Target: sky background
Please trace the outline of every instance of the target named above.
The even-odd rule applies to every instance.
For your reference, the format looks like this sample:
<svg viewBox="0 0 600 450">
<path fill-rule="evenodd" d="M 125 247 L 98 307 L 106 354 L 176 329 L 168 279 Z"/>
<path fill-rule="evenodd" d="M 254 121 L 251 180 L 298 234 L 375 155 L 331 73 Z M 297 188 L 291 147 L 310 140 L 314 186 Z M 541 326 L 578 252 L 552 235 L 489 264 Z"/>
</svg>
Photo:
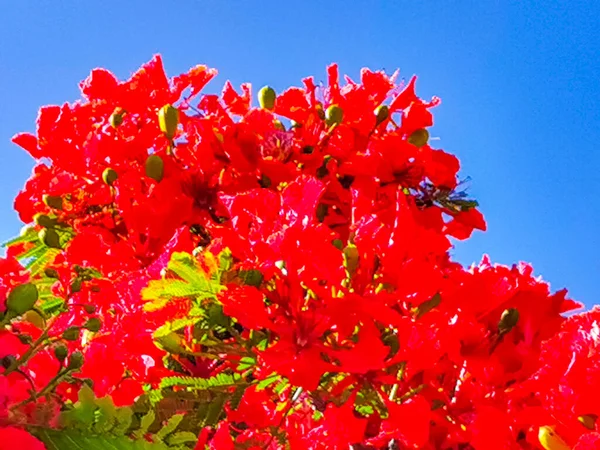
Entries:
<svg viewBox="0 0 600 450">
<path fill-rule="evenodd" d="M 12 208 L 12 200 L 32 171 L 33 160 L 9 140 L 19 131 L 34 131 L 38 107 L 79 99 L 78 83 L 95 67 L 105 67 L 124 79 L 156 53 L 162 53 L 168 74 L 175 75 L 200 62 L 219 69 L 219 75 L 209 88 L 219 90 L 228 78 L 236 85 L 248 80 L 258 88 L 267 83 L 280 91 L 310 74 L 324 81 L 326 64 L 338 62 L 342 71 L 357 79 L 361 67 L 391 71 L 400 68 L 402 77 L 419 76 L 417 93 L 426 98 L 436 95 L 442 98 L 442 105 L 434 110 L 435 125 L 431 134 L 441 139 L 434 145 L 460 156 L 463 176 L 471 177 L 470 192 L 478 199 L 490 229 L 456 245 L 454 256 L 466 265 L 479 260 L 484 252 L 502 264 L 527 261 L 557 290 L 567 286 L 573 298 L 590 305 L 600 302 L 600 148 L 600 4 L 597 0 L 491 1 L 336 1 L 129 0 L 125 1 L 59 0 L 0 0 L 0 108 L 0 241 L 17 234 L 21 226 Z"/>
</svg>

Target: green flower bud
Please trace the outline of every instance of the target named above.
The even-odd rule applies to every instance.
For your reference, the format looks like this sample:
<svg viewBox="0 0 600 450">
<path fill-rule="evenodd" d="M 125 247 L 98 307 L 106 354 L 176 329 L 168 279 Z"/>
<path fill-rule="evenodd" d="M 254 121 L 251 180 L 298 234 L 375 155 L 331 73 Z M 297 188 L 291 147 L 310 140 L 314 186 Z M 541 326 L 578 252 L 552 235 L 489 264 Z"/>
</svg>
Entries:
<svg viewBox="0 0 600 450">
<path fill-rule="evenodd" d="M 57 249 L 61 249 L 60 238 L 56 230 L 49 228 L 45 228 L 39 232 L 38 236 L 40 240 L 48 247 Z"/>
<path fill-rule="evenodd" d="M 43 214 L 36 214 L 34 217 L 34 222 L 39 226 L 47 228 L 51 228 L 55 226 L 57 222 L 56 219 L 51 218 L 47 215 Z"/>
<path fill-rule="evenodd" d="M 382 123 L 389 118 L 389 107 L 386 105 L 380 105 L 375 109 L 376 121 L 376 126 L 380 125 Z"/>
<path fill-rule="evenodd" d="M 122 124 L 124 117 L 124 112 L 120 108 L 116 108 L 109 118 L 109 122 L 112 127 L 116 129 L 117 128 Z"/>
<path fill-rule="evenodd" d="M 277 96 L 275 90 L 268 86 L 263 86 L 258 93 L 258 98 L 260 107 L 264 109 L 271 110 L 274 108 Z"/>
<path fill-rule="evenodd" d="M 93 317 L 94 318 L 90 318 L 84 325 L 85 326 L 83 327 L 92 332 L 98 332 L 101 328 L 102 324 L 99 318 Z"/>
<path fill-rule="evenodd" d="M 89 314 L 93 314 L 96 312 L 96 308 L 94 305 L 90 304 L 85 304 L 83 307 L 85 312 Z"/>
<path fill-rule="evenodd" d="M 501 316 L 498 326 L 500 333 L 506 333 L 512 330 L 517 324 L 519 320 L 520 316 L 519 311 L 515 308 L 509 308 L 504 311 Z"/>
<path fill-rule="evenodd" d="M 62 362 L 66 359 L 68 355 L 68 351 L 67 347 L 63 344 L 58 344 L 54 349 L 54 354 L 57 359 Z"/>
<path fill-rule="evenodd" d="M 44 194 L 42 199 L 44 203 L 45 204 L 49 207 L 54 209 L 61 210 L 63 209 L 63 201 L 62 197 L 58 196 L 54 196 L 46 194 Z"/>
<path fill-rule="evenodd" d="M 110 168 L 106 168 L 103 172 L 102 174 L 102 178 L 105 184 L 109 186 L 112 186 L 114 182 L 118 179 L 118 175 L 116 171 L 114 169 Z"/>
<path fill-rule="evenodd" d="M 344 113 L 341 107 L 337 104 L 333 104 L 328 107 L 325 113 L 325 118 L 326 124 L 330 127 L 334 125 L 342 123 Z"/>
<path fill-rule="evenodd" d="M 159 182 L 163 179 L 164 173 L 164 163 L 161 157 L 153 154 L 148 157 L 145 164 L 145 169 L 146 175 L 150 178 L 154 179 L 155 181 Z"/>
<path fill-rule="evenodd" d="M 79 339 L 80 333 L 80 328 L 77 326 L 69 326 L 63 333 L 62 338 L 68 341 L 75 341 Z"/>
<path fill-rule="evenodd" d="M 249 270 L 243 270 L 239 272 L 239 277 L 243 280 L 244 284 L 256 287 L 260 286 L 263 280 L 263 276 L 261 272 L 255 269 Z"/>
<path fill-rule="evenodd" d="M 17 359 L 14 355 L 6 355 L 6 356 L 2 358 L 2 364 L 3 368 L 7 369 L 12 366 L 13 366 Z"/>
<path fill-rule="evenodd" d="M 17 315 L 22 315 L 33 308 L 38 299 L 39 295 L 36 285 L 29 283 L 22 284 L 12 289 L 8 295 L 6 302 L 6 308 Z"/>
<path fill-rule="evenodd" d="M 21 343 L 25 345 L 30 345 L 33 341 L 33 337 L 32 339 L 31 335 L 24 334 L 21 334 L 17 335 L 17 337 L 20 341 Z"/>
<path fill-rule="evenodd" d="M 78 351 L 75 351 L 70 355 L 69 360 L 67 367 L 67 369 L 73 370 L 77 370 L 81 368 L 82 367 L 84 362 L 84 358 L 82 353 Z"/>
<path fill-rule="evenodd" d="M 176 133 L 179 122 L 179 110 L 171 105 L 165 105 L 160 109 L 158 114 L 159 122 L 159 126 L 161 130 L 165 135 L 169 139 L 173 139 Z"/>
<path fill-rule="evenodd" d="M 425 129 L 418 129 L 411 134 L 408 139 L 408 142 L 420 148 L 427 144 L 429 138 L 429 134 L 427 130 Z"/>
<path fill-rule="evenodd" d="M 71 283 L 70 287 L 70 291 L 72 294 L 75 293 L 80 292 L 82 288 L 82 280 L 79 278 L 75 278 Z"/>
<path fill-rule="evenodd" d="M 45 276 L 49 278 L 53 278 L 58 279 L 59 277 L 59 273 L 54 269 L 50 268 L 46 268 L 44 271 Z"/>
</svg>

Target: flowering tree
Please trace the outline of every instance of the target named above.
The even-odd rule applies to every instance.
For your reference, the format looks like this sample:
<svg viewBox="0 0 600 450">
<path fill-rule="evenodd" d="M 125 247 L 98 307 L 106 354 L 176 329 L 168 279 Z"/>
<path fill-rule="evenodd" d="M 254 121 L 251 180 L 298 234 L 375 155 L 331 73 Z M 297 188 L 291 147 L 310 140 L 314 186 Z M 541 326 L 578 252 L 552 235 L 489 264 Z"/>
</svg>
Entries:
<svg viewBox="0 0 600 450">
<path fill-rule="evenodd" d="M 328 67 L 328 85 L 316 85 L 311 77 L 278 95 L 268 86 L 258 92 L 259 107 L 252 106 L 250 85 L 241 85 L 241 94 L 227 82 L 220 96 L 199 94 L 217 72 L 202 65 L 169 79 L 157 55 L 125 82 L 98 68 L 80 85 L 83 101 L 40 109 L 36 134 L 20 133 L 12 139 L 38 162 L 14 205 L 26 227 L 9 243 L 0 267 L 0 447 L 17 441 L 22 449 L 410 449 L 600 449 L 596 420 L 600 412 L 599 310 L 564 318 L 561 314 L 579 307 L 562 291 L 554 293 L 524 264 L 504 268 L 485 259 L 468 270 L 450 259 L 451 239 L 463 240 L 487 227 L 476 203 L 460 188 L 458 158 L 430 146 L 428 129 L 438 98 L 424 101 L 415 94 L 415 79 L 396 85 L 396 77 L 363 69 L 360 81 L 340 85 L 336 64 Z"/>
</svg>

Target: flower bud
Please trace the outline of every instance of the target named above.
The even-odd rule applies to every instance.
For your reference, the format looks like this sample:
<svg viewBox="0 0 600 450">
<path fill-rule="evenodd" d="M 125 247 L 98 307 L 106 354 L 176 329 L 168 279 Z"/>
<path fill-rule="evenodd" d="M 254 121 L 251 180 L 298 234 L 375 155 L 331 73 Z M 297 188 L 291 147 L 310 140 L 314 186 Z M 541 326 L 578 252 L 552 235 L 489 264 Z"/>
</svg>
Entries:
<svg viewBox="0 0 600 450">
<path fill-rule="evenodd" d="M 408 142 L 420 148 L 427 144 L 429 138 L 429 134 L 427 130 L 425 129 L 418 129 L 411 134 L 408 139 Z"/>
<path fill-rule="evenodd" d="M 34 222 L 39 226 L 47 228 L 51 228 L 55 226 L 56 224 L 56 219 L 51 218 L 47 215 L 43 214 L 36 214 L 34 217 Z"/>
<path fill-rule="evenodd" d="M 67 367 L 67 368 L 71 370 L 75 370 L 79 369 L 83 366 L 84 360 L 83 354 L 79 351 L 75 351 L 70 355 L 69 360 Z"/>
<path fill-rule="evenodd" d="M 263 276 L 260 271 L 255 269 L 249 270 L 243 270 L 239 272 L 239 277 L 243 280 L 244 284 L 256 287 L 260 286 L 263 280 Z"/>
<path fill-rule="evenodd" d="M 39 295 L 36 285 L 29 283 L 22 284 L 12 289 L 8 295 L 6 302 L 6 308 L 17 315 L 22 315 L 33 308 L 38 299 Z"/>
<path fill-rule="evenodd" d="M 512 330 L 517 324 L 520 316 L 519 311 L 515 308 L 509 308 L 502 313 L 498 326 L 500 333 L 506 333 Z"/>
<path fill-rule="evenodd" d="M 158 114 L 159 120 L 159 126 L 161 130 L 165 135 L 169 139 L 173 139 L 176 133 L 179 122 L 179 110 L 171 105 L 165 105 L 160 109 Z"/>
<path fill-rule="evenodd" d="M 328 107 L 325 113 L 325 119 L 327 126 L 331 127 L 331 126 L 339 124 L 342 122 L 344 113 L 341 107 L 337 104 L 333 104 Z"/>
<path fill-rule="evenodd" d="M 376 126 L 380 125 L 382 123 L 389 118 L 389 107 L 386 105 L 380 105 L 375 109 L 376 121 Z"/>
<path fill-rule="evenodd" d="M 44 194 L 42 198 L 43 201 L 45 205 L 49 207 L 54 209 L 61 210 L 63 209 L 63 201 L 62 197 L 58 196 L 54 196 L 46 194 Z"/>
<path fill-rule="evenodd" d="M 102 324 L 99 318 L 93 317 L 94 318 L 90 318 L 84 325 L 85 326 L 83 327 L 92 332 L 98 332 L 101 328 Z"/>
<path fill-rule="evenodd" d="M 81 291 L 82 287 L 82 282 L 81 278 L 76 278 L 71 282 L 70 289 L 71 294 L 76 293 Z"/>
<path fill-rule="evenodd" d="M 90 304 L 85 304 L 83 307 L 85 312 L 89 314 L 93 314 L 96 312 L 96 308 L 94 305 Z"/>
<path fill-rule="evenodd" d="M 79 339 L 80 333 L 80 328 L 76 326 L 70 326 L 64 331 L 62 336 L 64 340 L 71 341 L 75 341 Z"/>
<path fill-rule="evenodd" d="M 21 343 L 25 345 L 30 345 L 33 341 L 33 337 L 32 339 L 31 335 L 25 334 L 18 334 L 17 337 Z"/>
<path fill-rule="evenodd" d="M 154 179 L 155 181 L 159 182 L 163 179 L 164 173 L 164 163 L 161 157 L 153 154 L 148 157 L 145 164 L 145 169 L 146 175 L 150 178 Z"/>
<path fill-rule="evenodd" d="M 122 124 L 124 117 L 124 111 L 120 108 L 116 108 L 109 118 L 109 122 L 112 127 L 116 129 L 117 128 Z"/>
<path fill-rule="evenodd" d="M 6 356 L 2 358 L 2 364 L 3 368 L 7 369 L 13 365 L 17 360 L 17 358 L 13 355 L 6 355 Z"/>
<path fill-rule="evenodd" d="M 44 228 L 46 229 L 41 230 L 38 234 L 39 239 L 48 247 L 57 249 L 61 249 L 60 240 L 58 233 L 54 229 L 48 228 Z"/>
<path fill-rule="evenodd" d="M 264 86 L 258 93 L 258 98 L 260 107 L 264 109 L 271 110 L 274 108 L 276 100 L 276 93 L 274 89 L 268 86 Z"/>
<path fill-rule="evenodd" d="M 66 359 L 68 355 L 68 351 L 67 347 L 63 344 L 58 344 L 54 349 L 54 354 L 57 359 L 58 360 L 62 362 Z"/>
<path fill-rule="evenodd" d="M 103 172 L 102 177 L 103 180 L 106 185 L 111 186 L 112 186 L 114 182 L 118 179 L 118 175 L 117 173 L 114 169 L 110 168 L 106 168 Z"/>
<path fill-rule="evenodd" d="M 44 271 L 45 276 L 49 278 L 53 278 L 58 279 L 59 277 L 59 273 L 54 269 L 50 268 L 46 268 Z"/>
</svg>

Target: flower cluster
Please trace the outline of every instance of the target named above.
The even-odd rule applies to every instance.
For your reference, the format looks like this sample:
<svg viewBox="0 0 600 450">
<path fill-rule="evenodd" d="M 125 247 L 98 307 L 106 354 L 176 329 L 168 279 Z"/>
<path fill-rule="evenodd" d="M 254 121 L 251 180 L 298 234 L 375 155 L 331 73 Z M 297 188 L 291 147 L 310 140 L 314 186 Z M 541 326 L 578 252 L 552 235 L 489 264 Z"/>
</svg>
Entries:
<svg viewBox="0 0 600 450">
<path fill-rule="evenodd" d="M 81 84 L 82 101 L 40 109 L 36 134 L 22 133 L 12 139 L 38 162 L 14 204 L 26 228 L 9 243 L 0 267 L 0 444 L 17 438 L 27 449 L 68 448 L 72 441 L 111 448 L 246 449 L 577 449 L 600 448 L 600 377 L 597 347 L 600 342 L 600 309 L 567 318 L 562 314 L 580 307 L 562 291 L 553 293 L 528 265 L 500 266 L 486 258 L 468 269 L 450 259 L 452 243 L 487 227 L 477 204 L 463 191 L 457 157 L 430 146 L 431 111 L 441 100 L 424 101 L 415 94 L 415 82 L 364 69 L 358 82 L 347 77 L 341 85 L 336 64 L 328 67 L 326 84 L 316 84 L 311 77 L 279 94 L 267 86 L 258 91 L 258 106 L 253 106 L 250 84 L 237 90 L 228 82 L 219 96 L 200 93 L 217 71 L 201 65 L 173 78 L 167 77 L 158 55 L 124 82 L 98 68 Z"/>
</svg>

